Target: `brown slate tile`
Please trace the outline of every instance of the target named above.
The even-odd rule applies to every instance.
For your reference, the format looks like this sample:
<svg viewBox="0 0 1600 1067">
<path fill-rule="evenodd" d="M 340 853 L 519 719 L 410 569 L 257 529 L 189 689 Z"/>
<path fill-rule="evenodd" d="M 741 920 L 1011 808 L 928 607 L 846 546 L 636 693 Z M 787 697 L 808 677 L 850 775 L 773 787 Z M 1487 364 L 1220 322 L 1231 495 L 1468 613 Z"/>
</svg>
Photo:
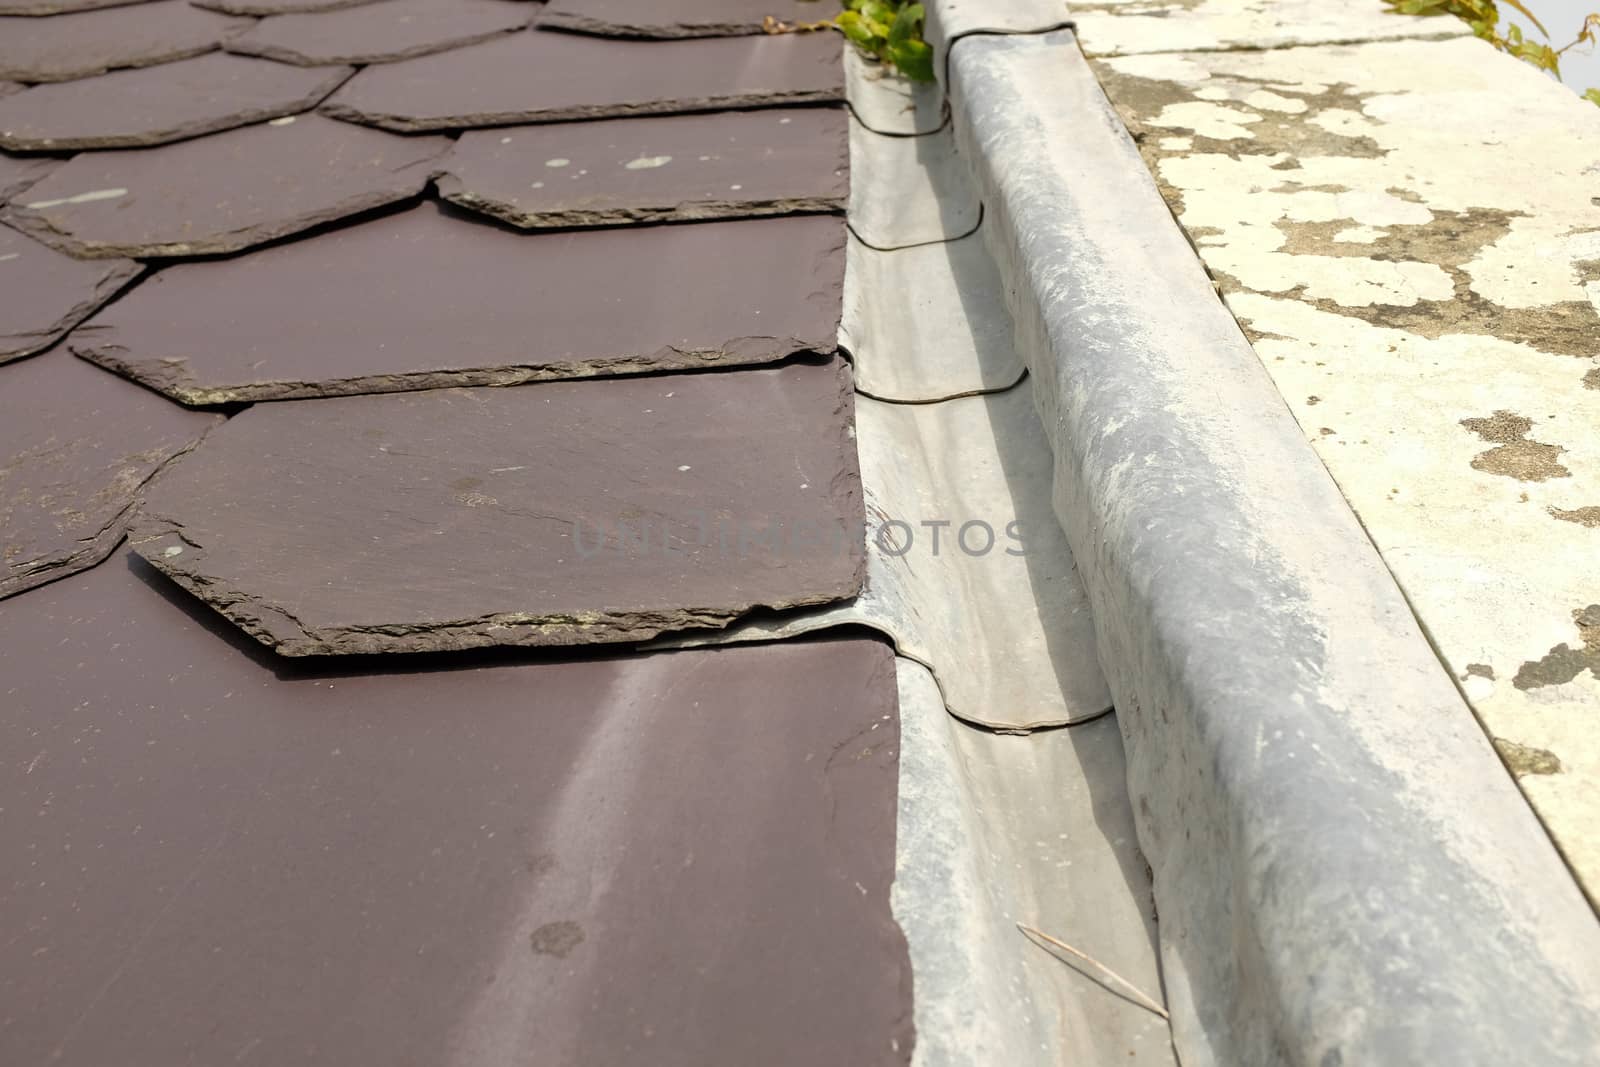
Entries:
<svg viewBox="0 0 1600 1067">
<path fill-rule="evenodd" d="M 139 274 L 140 265 L 124 260 L 82 261 L 53 250 L 8 227 L 0 226 L 0 363 L 38 352 L 52 344 Z"/>
<path fill-rule="evenodd" d="M 392 0 L 331 13 L 285 15 L 266 19 L 228 43 L 228 50 L 303 66 L 382 63 L 434 53 L 485 40 L 526 27 L 539 9 L 517 0 Z"/>
<path fill-rule="evenodd" d="M 142 6 L 151 0 L 0 0 L 0 15 L 39 17 L 125 6 Z"/>
<path fill-rule="evenodd" d="M 201 404 L 519 382 L 542 379 L 747 365 L 775 361 L 797 352 L 830 352 L 835 347 L 842 306 L 845 231 L 841 222 L 823 216 L 528 236 L 456 217 L 437 205 L 425 204 L 404 212 L 230 260 L 168 267 L 72 335 L 69 343 L 77 353 L 186 403 Z"/>
<path fill-rule="evenodd" d="M 226 642 L 151 584 L 162 580 L 125 557 L 0 605 L 0 851 L 14 861 L 0 905 L 0 970 L 7 978 L 0 1061 L 68 1066 L 309 1062 L 356 1065 L 538 1064 L 542 1067 L 658 1067 L 663 1064 L 883 1065 L 908 1063 L 913 1043 L 909 955 L 888 899 L 895 869 L 899 727 L 892 655 L 881 642 L 857 639 L 554 662 L 287 678 Z"/>
<path fill-rule="evenodd" d="M 53 151 L 66 149 L 132 147 L 160 144 L 245 125 L 309 109 L 331 93 L 352 72 L 346 67 L 302 69 L 255 58 L 216 53 L 147 68 L 115 72 L 73 82 L 38 86 L 0 100 L 0 147 L 21 150 Z"/>
<path fill-rule="evenodd" d="M 56 158 L 20 156 L 0 151 L 0 205 L 25 191 L 60 165 L 61 161 Z"/>
<path fill-rule="evenodd" d="M 503 389 L 447 390 L 255 406 L 232 420 L 152 488 L 130 538 L 139 554 L 257 639 L 285 655 L 434 651 L 496 645 L 565 645 L 642 640 L 668 630 L 718 628 L 756 607 L 780 608 L 830 602 L 858 593 L 863 574 L 863 509 L 853 432 L 853 396 L 848 364 L 835 360 L 725 373 L 554 383 Z"/>
<path fill-rule="evenodd" d="M 844 109 L 813 107 L 556 124 L 464 133 L 446 158 L 436 185 L 444 199 L 521 227 L 597 226 L 656 221 L 745 217 L 845 210 L 849 192 L 848 116 Z"/>
<path fill-rule="evenodd" d="M 191 0 L 194 6 L 214 11 L 240 15 L 259 16 L 338 11 L 373 3 L 380 0 Z"/>
<path fill-rule="evenodd" d="M 444 53 L 365 69 L 322 105 L 327 115 L 401 131 L 417 131 L 839 101 L 843 100 L 842 52 L 839 40 L 827 34 L 657 42 L 612 40 L 533 30 Z"/>
<path fill-rule="evenodd" d="M 425 189 L 435 161 L 450 145 L 443 137 L 406 138 L 305 113 L 176 144 L 152 148 L 80 154 L 60 167 L 5 209 L 6 221 L 54 247 L 80 257 L 167 257 L 202 255 L 234 251 L 415 196 Z"/>
<path fill-rule="evenodd" d="M 101 74 L 113 69 L 143 67 L 198 55 L 218 48 L 224 37 L 248 27 L 251 22 L 197 9 L 184 0 L 163 0 L 132 7 L 111 8 L 50 18 L 0 18 L 0 77 L 29 82 L 57 82 Z"/>
<path fill-rule="evenodd" d="M 62 350 L 0 368 L 0 598 L 95 565 L 106 557 L 122 538 L 130 509 L 145 483 L 175 457 L 194 445 L 221 416 L 182 409 L 157 396 L 72 358 Z"/>
<path fill-rule="evenodd" d="M 569 31 L 608 36 L 668 39 L 762 34 L 764 17 L 771 16 L 786 22 L 812 22 L 838 15 L 840 4 L 835 0 L 690 0 L 650 0 L 649 4 L 634 0 L 550 0 L 540 24 Z"/>
</svg>

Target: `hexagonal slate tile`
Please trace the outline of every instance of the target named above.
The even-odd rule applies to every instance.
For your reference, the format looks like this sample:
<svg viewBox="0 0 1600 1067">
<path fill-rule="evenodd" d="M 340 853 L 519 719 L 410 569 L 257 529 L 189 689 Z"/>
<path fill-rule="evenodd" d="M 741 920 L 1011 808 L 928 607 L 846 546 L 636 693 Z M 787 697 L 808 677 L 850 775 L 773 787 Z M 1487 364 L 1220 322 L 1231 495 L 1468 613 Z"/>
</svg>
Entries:
<svg viewBox="0 0 1600 1067">
<path fill-rule="evenodd" d="M 227 35 L 246 29 L 251 22 L 197 9 L 184 0 L 164 0 L 154 3 L 45 18 L 0 18 L 0 77 L 35 83 L 65 81 L 97 75 L 114 69 L 150 66 L 198 55 L 216 49 Z"/>
<path fill-rule="evenodd" d="M 756 364 L 835 349 L 842 306 L 845 226 L 838 219 L 814 216 L 528 236 L 456 217 L 436 204 L 229 260 L 169 267 L 74 333 L 69 343 L 76 353 L 186 403 L 199 404 L 381 392 Z"/>
<path fill-rule="evenodd" d="M 66 256 L 12 229 L 0 225 L 0 364 L 47 348 L 139 274 L 140 265 L 126 260 L 104 260 L 88 262 Z"/>
<path fill-rule="evenodd" d="M 62 350 L 0 368 L 0 598 L 94 565 L 108 555 L 123 536 L 129 512 L 143 488 L 171 459 L 192 447 L 222 416 L 185 410 L 149 392 L 72 358 Z"/>
<path fill-rule="evenodd" d="M 598 226 L 669 220 L 685 220 L 844 211 L 849 191 L 848 117 L 843 108 L 796 108 L 557 124 L 468 132 L 459 139 L 443 163 L 436 185 L 445 199 L 521 227 Z"/>
<path fill-rule="evenodd" d="M 120 71 L 71 82 L 36 86 L 0 100 L 0 148 L 29 151 L 149 146 L 185 139 L 303 111 L 315 106 L 350 76 L 352 67 L 298 68 L 255 58 L 216 53 L 148 68 Z"/>
<path fill-rule="evenodd" d="M 635 641 L 671 630 L 720 628 L 753 609 L 825 603 L 857 594 L 864 574 L 863 508 L 853 431 L 853 394 L 848 364 L 836 359 L 737 372 L 543 384 L 505 389 L 433 391 L 255 406 L 232 420 L 149 491 L 130 541 L 141 556 L 263 643 L 286 655 L 428 651 L 499 645 L 566 645 Z"/>
<path fill-rule="evenodd" d="M 78 257 L 178 257 L 231 252 L 414 196 L 426 187 L 435 160 L 450 146 L 445 138 L 404 138 L 307 113 L 172 145 L 124 151 L 78 154 L 6 208 L 4 219 L 46 243 Z"/>
<path fill-rule="evenodd" d="M 837 0 L 693 0 L 654 0 L 646 5 L 633 0 L 550 0 L 540 24 L 545 26 L 595 35 L 663 39 L 762 34 L 764 19 L 769 16 L 787 22 L 812 22 L 833 17 L 841 8 Z"/>
<path fill-rule="evenodd" d="M 48 16 L 126 6 L 142 6 L 152 0 L 0 0 L 0 15 L 33 17 Z"/>
<path fill-rule="evenodd" d="M 190 0 L 196 7 L 230 14 L 260 16 L 336 11 L 378 2 L 380 0 Z"/>
<path fill-rule="evenodd" d="M 303 66 L 384 63 L 443 51 L 482 41 L 527 27 L 537 9 L 517 0 L 390 0 L 336 12 L 277 16 L 262 20 L 252 29 L 229 40 L 228 50 Z"/>
<path fill-rule="evenodd" d="M 843 95 L 842 48 L 837 37 L 818 35 L 666 41 L 610 40 L 534 29 L 452 51 L 365 69 L 323 104 L 325 114 L 403 132 L 842 101 Z"/>
</svg>

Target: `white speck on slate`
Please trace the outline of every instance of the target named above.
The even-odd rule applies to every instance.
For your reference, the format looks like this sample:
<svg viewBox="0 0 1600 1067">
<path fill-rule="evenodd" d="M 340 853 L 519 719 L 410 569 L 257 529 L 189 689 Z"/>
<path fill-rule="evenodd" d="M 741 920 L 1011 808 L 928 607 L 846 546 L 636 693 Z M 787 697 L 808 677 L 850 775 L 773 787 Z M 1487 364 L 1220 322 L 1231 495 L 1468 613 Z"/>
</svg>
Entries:
<svg viewBox="0 0 1600 1067">
<path fill-rule="evenodd" d="M 296 116 L 290 115 L 269 120 L 269 126 L 279 127 L 293 124 L 296 120 Z"/>
<path fill-rule="evenodd" d="M 545 167 L 558 169 L 570 165 L 571 160 L 559 157 L 550 159 L 545 162 Z"/>
<path fill-rule="evenodd" d="M 687 472 L 692 469 L 690 465 L 681 465 L 677 468 L 679 472 Z"/>
<path fill-rule="evenodd" d="M 30 209 L 45 209 L 58 206 L 95 202 L 120 198 L 128 194 L 128 190 L 124 188 L 112 188 L 87 192 L 64 198 L 32 202 L 24 206 Z"/>
<path fill-rule="evenodd" d="M 634 170 L 654 169 L 665 165 L 671 162 L 673 157 L 668 155 L 639 157 L 624 163 L 625 169 Z"/>
<path fill-rule="evenodd" d="M 544 187 L 544 183 L 541 181 L 536 181 L 531 184 L 530 188 L 536 189 L 540 189 Z"/>
</svg>

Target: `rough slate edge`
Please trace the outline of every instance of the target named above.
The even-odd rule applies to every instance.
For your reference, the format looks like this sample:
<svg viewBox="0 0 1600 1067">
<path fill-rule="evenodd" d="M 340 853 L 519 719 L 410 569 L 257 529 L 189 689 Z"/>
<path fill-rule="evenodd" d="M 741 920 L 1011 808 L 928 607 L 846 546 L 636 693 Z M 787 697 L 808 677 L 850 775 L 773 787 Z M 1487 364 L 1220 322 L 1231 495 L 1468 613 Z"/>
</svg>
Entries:
<svg viewBox="0 0 1600 1067">
<path fill-rule="evenodd" d="M 1600 937 L 1592 911 L 1427 643 L 1394 583 L 1211 286 L 1069 33 L 1041 37 L 975 38 L 954 51 L 950 68 L 956 127 L 997 216 L 991 234 L 1057 459 L 1056 506 L 1082 567 L 1129 754 L 1129 782 L 1160 908 L 1164 968 L 1179 1053 L 1187 1064 L 1500 1062 L 1591 1063 L 1600 1047 Z M 1161 280 L 1161 315 L 1149 314 L 1152 279 Z"/>
<path fill-rule="evenodd" d="M 579 10 L 551 10 L 548 6 L 539 18 L 540 28 L 593 36 L 629 39 L 664 40 L 735 36 L 753 36 L 763 34 L 762 19 L 773 12 L 760 4 L 752 5 L 755 21 L 672 23 L 654 22 L 626 23 L 585 15 L 583 0 L 575 0 Z M 783 21 L 793 21 L 836 13 L 837 4 L 802 4 L 789 0 L 770 0 L 772 6 L 784 2 L 788 10 L 785 15 L 775 15 Z"/>
<path fill-rule="evenodd" d="M 1177 1066 L 1167 1022 L 1027 941 L 1015 924 L 1021 920 L 1090 954 L 1159 1002 L 1162 996 L 1148 871 L 1137 845 L 1117 724 L 1113 718 L 1017 737 L 971 727 L 947 716 L 934 680 L 924 666 L 897 657 L 901 739 L 896 875 L 890 895 L 894 914 L 906 935 L 912 963 L 918 1063 L 934 1067 L 1055 1067 L 1062 1064 Z"/>
<path fill-rule="evenodd" d="M 22 90 L 27 86 L 11 82 L 0 81 L 0 98 Z"/>
<path fill-rule="evenodd" d="M 884 524 L 868 528 L 866 580 L 861 593 L 851 601 L 808 610 L 764 613 L 712 634 L 692 633 L 655 642 L 658 647 L 689 647 L 790 638 L 849 625 L 864 625 L 888 637 L 900 655 L 932 671 L 950 714 L 986 729 L 1019 732 L 1086 723 L 1111 711 L 1111 697 L 1098 662 L 1088 602 L 1071 552 L 1049 509 L 1051 470 L 1048 444 L 1024 389 L 940 404 L 890 404 L 856 397 L 856 436 L 867 515 L 879 523 L 948 519 L 942 552 L 934 556 L 928 529 L 914 530 L 909 550 L 897 557 L 883 546 Z M 991 523 L 997 535 L 991 552 L 977 557 L 959 550 L 960 526 L 974 518 Z M 1008 526 L 1019 521 L 1025 555 L 1012 557 Z"/>
<path fill-rule="evenodd" d="M 844 55 L 846 93 L 850 110 L 863 127 L 882 136 L 911 137 L 935 133 L 944 128 L 949 120 L 948 104 L 939 85 L 912 82 L 884 65 L 869 59 L 855 46 L 847 44 Z"/>
<path fill-rule="evenodd" d="M 89 11 L 115 7 L 134 6 L 151 0 L 19 0 L 0 0 L 0 16 L 40 17 Z"/>
<path fill-rule="evenodd" d="M 408 139 L 417 144 L 439 141 L 436 156 L 393 169 L 391 174 L 413 166 L 419 171 L 415 190 L 397 195 L 378 191 L 353 194 L 336 205 L 295 218 L 276 218 L 224 232 L 223 236 L 194 241 L 125 245 L 97 243 L 91 246 L 51 225 L 47 218 L 15 202 L 0 208 L 0 221 L 49 247 L 76 258 L 201 259 L 227 256 L 296 237 L 304 239 L 316 231 L 354 224 L 389 210 L 397 210 L 424 197 L 431 178 L 430 167 L 449 150 L 449 140 L 442 137 L 418 137 Z M 183 402 L 203 404 L 232 403 L 244 398 L 225 398 Z M 139 377 L 109 363 L 101 363 L 109 369 L 137 381 Z"/>
<path fill-rule="evenodd" d="M 253 3 L 248 0 L 189 0 L 194 6 L 207 10 L 230 14 L 266 17 L 281 14 L 315 13 L 347 9 L 374 3 L 380 0 L 304 0 L 303 6 L 285 7 L 276 7 L 269 3 Z"/>
<path fill-rule="evenodd" d="M 355 67 L 329 67 L 329 78 L 299 99 L 283 104 L 234 112 L 225 117 L 215 118 L 133 135 L 96 136 L 80 138 L 54 138 L 25 144 L 16 149 L 23 151 L 55 151 L 153 147 L 237 128 L 309 110 L 327 98 L 357 72 Z M 54 83 L 44 88 L 74 84 L 70 83 Z"/>
<path fill-rule="evenodd" d="M 104 261 L 107 272 L 90 296 L 76 305 L 45 332 L 34 335 L 39 340 L 30 342 L 15 350 L 0 349 L 0 365 L 36 354 L 48 349 L 83 321 L 132 284 L 144 273 L 144 265 L 131 261 Z M 4 336 L 0 336 L 0 344 L 5 342 Z"/>
<path fill-rule="evenodd" d="M 237 36 L 225 42 L 222 47 L 230 53 L 267 59 L 293 66 L 312 67 L 336 65 L 369 65 L 393 62 L 444 52 L 482 42 L 510 33 L 524 31 L 535 16 L 530 10 L 524 22 L 516 26 L 482 32 L 471 36 L 415 45 L 409 48 L 375 54 L 364 53 L 353 55 L 322 57 L 312 57 L 289 47 L 268 42 L 256 42 L 242 39 L 244 35 Z"/>
<path fill-rule="evenodd" d="M 0 154 L 0 205 L 21 194 L 41 180 L 64 161 L 55 157 L 41 156 L 17 156 Z M 10 177 L 4 177 L 9 171 Z"/>
<path fill-rule="evenodd" d="M 657 612 L 603 609 L 588 613 L 580 623 L 564 616 L 553 622 L 529 612 L 504 612 L 427 624 L 358 623 L 318 630 L 308 627 L 280 605 L 268 603 L 222 578 L 201 573 L 206 551 L 176 520 L 147 514 L 142 507 L 129 524 L 129 543 L 134 552 L 174 582 L 254 638 L 285 657 L 453 651 L 495 647 L 563 647 L 648 641 L 670 632 L 723 629 L 747 617 L 769 611 L 811 607 L 849 599 L 861 591 L 867 567 L 864 545 L 855 555 L 854 573 L 840 589 L 789 596 L 782 603 L 752 602 L 729 608 L 693 608 Z M 835 359 L 839 406 L 852 408 L 842 425 L 840 454 L 844 462 L 828 490 L 843 494 L 847 522 L 858 515 L 865 523 L 859 464 L 856 452 L 851 368 L 845 360 Z"/>
</svg>

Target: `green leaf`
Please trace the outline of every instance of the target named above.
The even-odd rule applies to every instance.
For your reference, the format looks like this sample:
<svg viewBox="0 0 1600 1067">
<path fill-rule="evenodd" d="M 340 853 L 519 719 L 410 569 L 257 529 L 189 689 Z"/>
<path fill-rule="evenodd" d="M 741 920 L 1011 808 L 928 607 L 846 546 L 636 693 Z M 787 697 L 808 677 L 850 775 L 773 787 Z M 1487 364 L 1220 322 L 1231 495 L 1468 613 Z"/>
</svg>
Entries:
<svg viewBox="0 0 1600 1067">
<path fill-rule="evenodd" d="M 922 35 L 922 28 L 925 12 L 922 4 L 910 4 L 900 9 L 887 35 L 887 42 L 891 45 L 920 39 Z"/>
<path fill-rule="evenodd" d="M 1585 91 L 1582 98 L 1600 106 L 1600 88 L 1592 88 Z"/>
<path fill-rule="evenodd" d="M 933 52 L 930 46 L 921 40 L 905 40 L 889 46 L 889 56 L 896 67 L 912 81 L 934 82 Z"/>
<path fill-rule="evenodd" d="M 888 27 L 895 19 L 895 10 L 882 0 L 865 0 L 861 9 L 862 16 L 870 21 Z"/>
</svg>

